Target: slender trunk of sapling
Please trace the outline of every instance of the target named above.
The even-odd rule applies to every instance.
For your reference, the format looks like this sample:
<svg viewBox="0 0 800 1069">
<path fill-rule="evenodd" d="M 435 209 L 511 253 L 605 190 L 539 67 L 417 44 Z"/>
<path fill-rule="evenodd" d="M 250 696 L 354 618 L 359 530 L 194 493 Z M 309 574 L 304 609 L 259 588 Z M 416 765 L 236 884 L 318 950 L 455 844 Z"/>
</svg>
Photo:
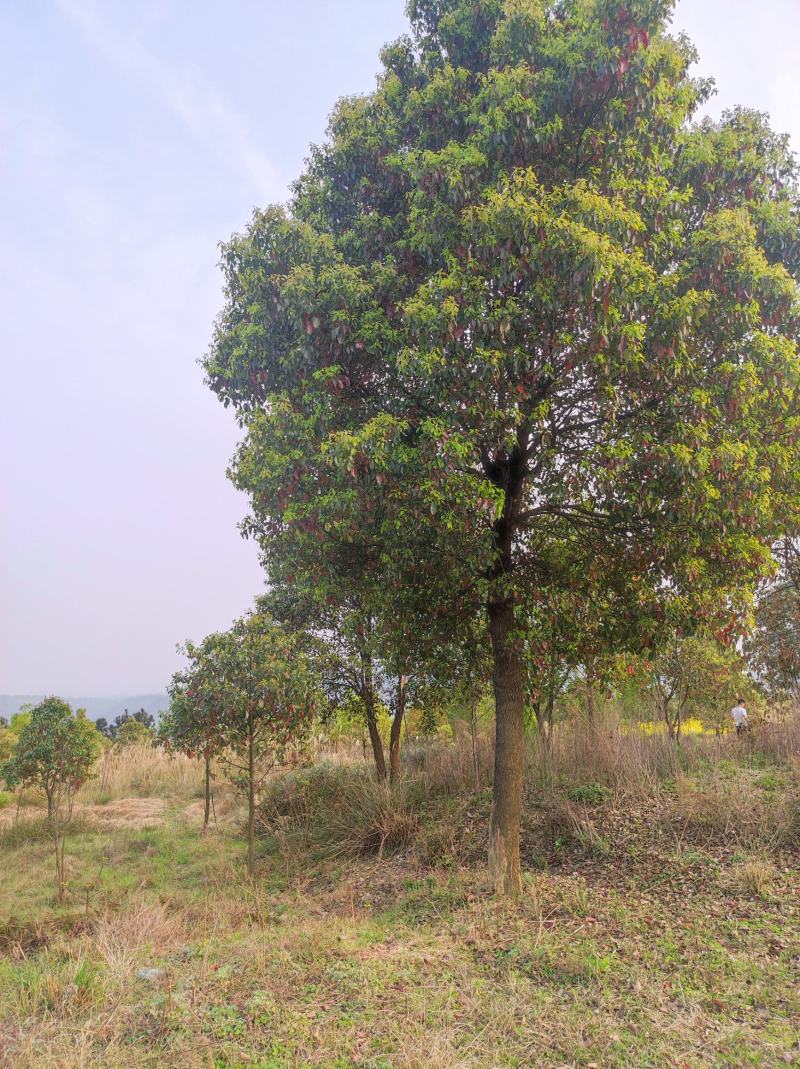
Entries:
<svg viewBox="0 0 800 1069">
<path fill-rule="evenodd" d="M 401 734 L 405 711 L 405 699 L 408 677 L 400 675 L 398 679 L 397 705 L 391 726 L 390 739 L 390 781 L 394 782 L 399 772 L 400 762 L 400 756 Z"/>
<path fill-rule="evenodd" d="M 255 850 L 255 760 L 252 718 L 249 726 L 248 749 L 248 871 L 250 876 L 254 876 Z"/>
<path fill-rule="evenodd" d="M 51 831 L 53 836 L 55 856 L 57 899 L 58 903 L 63 903 L 65 896 L 64 846 L 64 837 L 59 819 L 57 808 L 52 804 L 52 814 L 49 818 L 51 822 Z"/>
<path fill-rule="evenodd" d="M 375 764 L 379 780 L 385 781 L 387 777 L 387 772 L 383 745 L 378 727 L 377 720 L 376 706 L 371 664 L 367 663 L 365 667 L 365 686 L 364 697 L 367 728 L 372 747 Z"/>
<path fill-rule="evenodd" d="M 57 842 L 58 887 L 58 899 L 62 904 L 66 898 L 66 882 L 65 859 L 65 834 L 60 830 Z"/>
<path fill-rule="evenodd" d="M 473 702 L 470 709 L 470 726 L 473 764 L 475 779 L 476 791 L 480 792 L 481 787 L 477 747 L 477 708 L 475 703 Z"/>
<path fill-rule="evenodd" d="M 379 780 L 384 781 L 387 779 L 387 772 L 382 742 L 379 731 L 374 707 L 367 709 L 367 723 L 370 740 L 372 746 L 373 756 Z"/>
<path fill-rule="evenodd" d="M 586 684 L 586 712 L 587 720 L 590 724 L 594 723 L 596 711 L 594 690 L 592 677 L 587 675 Z"/>
<path fill-rule="evenodd" d="M 210 758 L 207 754 L 205 757 L 205 780 L 204 785 L 205 789 L 204 798 L 204 810 L 203 833 L 207 832 L 210 821 L 211 793 L 210 786 L 211 781 L 210 766 L 211 763 Z"/>
</svg>

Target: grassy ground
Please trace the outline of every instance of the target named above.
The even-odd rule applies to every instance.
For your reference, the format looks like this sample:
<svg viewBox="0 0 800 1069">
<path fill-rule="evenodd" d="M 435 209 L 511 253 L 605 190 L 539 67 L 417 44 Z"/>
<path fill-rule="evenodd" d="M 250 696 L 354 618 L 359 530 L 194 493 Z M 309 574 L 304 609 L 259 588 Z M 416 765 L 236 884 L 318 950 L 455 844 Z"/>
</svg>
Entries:
<svg viewBox="0 0 800 1069">
<path fill-rule="evenodd" d="M 327 850 L 308 801 L 288 814 L 280 799 L 309 798 L 309 780 L 280 788 L 254 882 L 244 877 L 243 847 L 234 812 L 205 838 L 200 835 L 196 805 L 186 796 L 109 802 L 84 812 L 69 845 L 71 900 L 63 908 L 54 906 L 50 845 L 36 819 L 7 827 L 0 840 L 0 1065 L 15 1069 L 148 1069 L 152 1067 L 391 1069 L 482 1067 L 726 1067 L 800 1065 L 798 969 L 800 958 L 800 863 L 794 837 L 796 783 L 790 765 L 726 761 L 680 774 L 645 798 L 599 784 L 532 781 L 523 839 L 527 867 L 525 895 L 514 905 L 493 900 L 480 868 L 489 798 L 487 790 L 431 788 L 426 807 L 407 785 L 396 800 L 399 811 L 413 803 L 423 813 L 385 858 L 347 856 L 341 814 L 339 847 Z M 309 776 L 324 801 L 327 778 L 347 790 L 347 774 L 323 770 Z M 154 979 L 136 976 L 144 967 L 162 970 Z M 104 825 L 96 815 L 115 805 Z"/>
</svg>

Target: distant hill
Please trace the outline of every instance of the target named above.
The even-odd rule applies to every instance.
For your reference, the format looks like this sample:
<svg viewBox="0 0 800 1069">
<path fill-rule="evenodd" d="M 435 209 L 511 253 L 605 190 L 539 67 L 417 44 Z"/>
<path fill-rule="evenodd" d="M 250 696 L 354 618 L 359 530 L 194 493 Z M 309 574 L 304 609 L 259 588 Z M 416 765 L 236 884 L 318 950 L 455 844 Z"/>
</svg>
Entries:
<svg viewBox="0 0 800 1069">
<path fill-rule="evenodd" d="M 143 708 L 149 713 L 157 715 L 169 708 L 169 698 L 164 694 L 144 694 L 131 696 L 109 697 L 97 696 L 93 697 L 61 695 L 74 709 L 81 708 L 85 709 L 89 717 L 95 720 L 101 717 L 112 720 L 127 709 L 131 714 Z M 12 695 L 0 694 L 0 714 L 7 718 L 19 711 L 22 705 L 38 703 L 46 695 Z"/>
</svg>

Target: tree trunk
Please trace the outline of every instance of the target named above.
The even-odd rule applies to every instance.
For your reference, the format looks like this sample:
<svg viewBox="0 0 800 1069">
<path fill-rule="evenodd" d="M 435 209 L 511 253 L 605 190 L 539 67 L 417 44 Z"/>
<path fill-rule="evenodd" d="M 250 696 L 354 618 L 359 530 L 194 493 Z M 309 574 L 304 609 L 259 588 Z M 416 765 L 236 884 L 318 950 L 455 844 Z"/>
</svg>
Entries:
<svg viewBox="0 0 800 1069">
<path fill-rule="evenodd" d="M 545 714 L 545 718 L 548 748 L 551 742 L 553 731 L 553 723 L 555 699 L 555 695 L 552 690 L 548 695 Z"/>
<path fill-rule="evenodd" d="M 475 779 L 476 791 L 480 792 L 481 786 L 479 765 L 477 747 L 477 707 L 473 700 L 470 710 L 470 726 L 472 749 L 472 756 Z"/>
<path fill-rule="evenodd" d="M 55 855 L 57 902 L 62 904 L 65 899 L 66 883 L 64 857 L 64 837 L 57 808 L 52 804 L 51 827 L 54 843 Z"/>
<path fill-rule="evenodd" d="M 493 650 L 493 683 L 496 711 L 495 771 L 489 842 L 489 871 L 497 893 L 515 895 L 521 893 L 520 830 L 524 775 L 524 704 L 521 666 L 519 656 L 511 647 L 511 637 L 515 625 L 513 605 L 507 599 L 489 605 L 489 624 Z"/>
<path fill-rule="evenodd" d="M 539 732 L 542 754 L 546 758 L 549 753 L 552 734 L 552 720 L 553 702 L 552 698 L 549 698 L 544 706 L 541 702 L 536 702 L 533 707 Z"/>
<path fill-rule="evenodd" d="M 670 714 L 669 705 L 669 699 L 660 698 L 662 716 L 666 727 L 668 737 L 671 741 L 675 738 L 674 729 L 674 724 Z"/>
<path fill-rule="evenodd" d="M 594 722 L 596 711 L 594 687 L 594 677 L 587 673 L 585 682 L 586 692 L 586 712 L 587 720 L 590 724 Z"/>
<path fill-rule="evenodd" d="M 391 726 L 390 739 L 390 781 L 394 782 L 399 772 L 400 758 L 401 734 L 405 711 L 405 702 L 408 677 L 401 674 L 398 679 L 397 704 Z"/>
<path fill-rule="evenodd" d="M 248 871 L 251 877 L 254 873 L 255 855 L 255 761 L 253 733 L 251 728 L 248 743 Z"/>
<path fill-rule="evenodd" d="M 210 757 L 205 755 L 205 782 L 204 805 L 204 810 L 203 833 L 207 832 L 210 820 L 211 791 L 210 788 L 211 779 L 210 770 Z"/>
<path fill-rule="evenodd" d="M 368 732 L 373 752 L 375 764 L 379 780 L 385 781 L 387 777 L 387 772 L 383 746 L 378 727 L 375 705 L 375 696 L 373 686 L 371 664 L 366 664 L 364 675 L 364 694 L 365 712 Z"/>
</svg>

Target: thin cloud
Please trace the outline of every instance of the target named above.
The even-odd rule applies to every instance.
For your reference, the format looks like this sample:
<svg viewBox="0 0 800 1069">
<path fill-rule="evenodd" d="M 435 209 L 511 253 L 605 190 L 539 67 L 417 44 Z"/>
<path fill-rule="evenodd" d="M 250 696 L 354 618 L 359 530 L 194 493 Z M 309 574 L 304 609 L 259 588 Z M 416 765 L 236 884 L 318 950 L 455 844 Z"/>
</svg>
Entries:
<svg viewBox="0 0 800 1069">
<path fill-rule="evenodd" d="M 154 55 L 143 43 L 141 31 L 130 33 L 124 31 L 99 10 L 93 0 L 57 0 L 59 8 L 68 19 L 79 28 L 90 45 L 108 62 L 147 87 L 173 114 L 196 140 L 217 159 L 234 168 L 241 178 L 249 183 L 260 201 L 284 199 L 285 189 L 272 162 L 257 146 L 245 119 L 231 110 L 213 87 L 197 85 L 186 73 L 174 69 Z"/>
</svg>

